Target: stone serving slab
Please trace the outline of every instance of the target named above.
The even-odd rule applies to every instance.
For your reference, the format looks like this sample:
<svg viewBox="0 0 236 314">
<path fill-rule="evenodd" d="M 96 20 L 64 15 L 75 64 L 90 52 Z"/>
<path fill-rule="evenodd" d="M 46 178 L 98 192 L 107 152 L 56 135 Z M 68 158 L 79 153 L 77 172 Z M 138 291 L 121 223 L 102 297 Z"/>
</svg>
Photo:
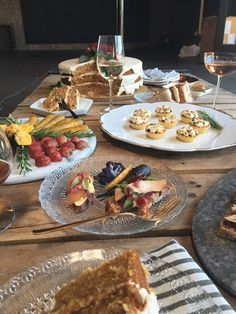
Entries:
<svg viewBox="0 0 236 314">
<path fill-rule="evenodd" d="M 195 249 L 199 258 L 209 275 L 224 289 L 236 297 L 236 242 L 218 237 L 216 234 L 218 227 L 222 218 L 228 209 L 231 201 L 233 191 L 236 191 L 236 168 L 221 178 L 219 182 L 210 188 L 203 198 L 198 204 L 193 218 L 192 227 L 192 236 Z"/>
</svg>

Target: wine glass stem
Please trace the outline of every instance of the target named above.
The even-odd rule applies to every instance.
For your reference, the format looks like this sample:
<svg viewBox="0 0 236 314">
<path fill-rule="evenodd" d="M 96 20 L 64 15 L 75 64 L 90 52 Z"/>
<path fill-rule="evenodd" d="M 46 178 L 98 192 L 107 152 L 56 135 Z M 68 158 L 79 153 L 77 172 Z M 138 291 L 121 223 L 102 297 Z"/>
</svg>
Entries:
<svg viewBox="0 0 236 314">
<path fill-rule="evenodd" d="M 221 81 L 221 76 L 218 75 L 217 78 L 217 82 L 215 94 L 213 102 L 213 109 L 215 109 L 216 100 L 217 98 L 220 85 Z"/>
<path fill-rule="evenodd" d="M 112 109 L 112 104 L 113 106 L 112 99 L 112 83 L 113 81 L 112 80 L 108 80 L 109 84 L 109 110 Z"/>
</svg>

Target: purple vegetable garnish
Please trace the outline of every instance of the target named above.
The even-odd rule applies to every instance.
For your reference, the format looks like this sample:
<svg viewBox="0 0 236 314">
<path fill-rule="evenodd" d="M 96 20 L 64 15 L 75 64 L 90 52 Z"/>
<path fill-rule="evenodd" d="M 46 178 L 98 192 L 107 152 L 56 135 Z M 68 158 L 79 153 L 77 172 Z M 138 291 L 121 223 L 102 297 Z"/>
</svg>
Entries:
<svg viewBox="0 0 236 314">
<path fill-rule="evenodd" d="M 95 178 L 101 185 L 105 185 L 112 181 L 116 176 L 124 170 L 124 166 L 120 163 L 112 162 L 113 161 L 109 161 L 106 163 L 106 167 L 102 169 L 102 170 Z"/>
</svg>

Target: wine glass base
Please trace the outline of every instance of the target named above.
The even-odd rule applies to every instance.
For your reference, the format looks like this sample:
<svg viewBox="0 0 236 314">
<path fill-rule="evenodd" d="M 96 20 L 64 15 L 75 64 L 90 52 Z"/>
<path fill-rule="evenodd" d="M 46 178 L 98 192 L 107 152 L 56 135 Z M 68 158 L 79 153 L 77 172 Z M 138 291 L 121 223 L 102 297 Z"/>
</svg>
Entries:
<svg viewBox="0 0 236 314">
<path fill-rule="evenodd" d="M 104 114 L 110 112 L 111 109 L 112 111 L 113 107 L 107 107 L 104 109 L 99 110 L 100 115 L 101 114 Z"/>
<path fill-rule="evenodd" d="M 13 222 L 15 218 L 15 211 L 12 205 L 9 203 L 3 200 L 0 200 L 0 234 L 7 230 L 11 225 Z"/>
</svg>

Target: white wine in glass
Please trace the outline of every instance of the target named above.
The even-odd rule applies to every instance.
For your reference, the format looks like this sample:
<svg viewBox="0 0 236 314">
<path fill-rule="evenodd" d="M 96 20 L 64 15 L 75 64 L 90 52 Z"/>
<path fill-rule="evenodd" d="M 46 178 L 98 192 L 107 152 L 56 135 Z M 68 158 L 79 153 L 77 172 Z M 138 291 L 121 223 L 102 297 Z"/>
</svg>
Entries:
<svg viewBox="0 0 236 314">
<path fill-rule="evenodd" d="M 232 73 L 236 70 L 236 54 L 232 53 L 222 52 L 208 52 L 204 53 L 204 63 L 207 70 L 212 74 L 217 76 L 217 84 L 214 98 L 213 103 L 213 109 L 215 109 L 216 100 L 218 93 L 222 77 L 228 75 Z"/>
<path fill-rule="evenodd" d="M 109 85 L 109 106 L 99 113 L 104 113 L 109 112 L 112 108 L 112 84 L 114 80 L 118 79 L 123 70 L 124 64 L 124 49 L 123 40 L 122 36 L 118 35 L 101 35 L 99 37 L 97 51 L 97 67 L 99 72 L 102 77 L 108 81 Z"/>
<path fill-rule="evenodd" d="M 2 184 L 7 179 L 11 172 L 13 165 L 13 154 L 11 146 L 4 132 L 3 132 L 0 127 L 0 184 Z M 10 203 L 2 197 L 4 196 L 0 194 L 0 233 L 4 232 L 12 223 L 13 222 L 15 217 L 15 213 L 14 209 Z"/>
</svg>

